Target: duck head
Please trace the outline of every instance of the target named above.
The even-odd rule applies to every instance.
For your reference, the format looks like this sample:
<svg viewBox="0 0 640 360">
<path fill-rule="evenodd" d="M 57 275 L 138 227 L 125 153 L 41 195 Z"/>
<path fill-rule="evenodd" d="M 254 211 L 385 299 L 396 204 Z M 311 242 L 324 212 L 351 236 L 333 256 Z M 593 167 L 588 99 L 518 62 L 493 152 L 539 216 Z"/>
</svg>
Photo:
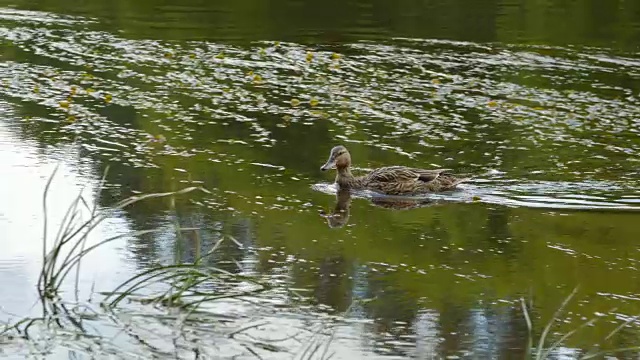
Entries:
<svg viewBox="0 0 640 360">
<path fill-rule="evenodd" d="M 320 168 L 323 171 L 329 170 L 334 168 L 341 169 L 348 168 L 351 164 L 351 160 L 350 155 L 346 147 L 340 145 L 332 148 L 328 161 Z"/>
</svg>

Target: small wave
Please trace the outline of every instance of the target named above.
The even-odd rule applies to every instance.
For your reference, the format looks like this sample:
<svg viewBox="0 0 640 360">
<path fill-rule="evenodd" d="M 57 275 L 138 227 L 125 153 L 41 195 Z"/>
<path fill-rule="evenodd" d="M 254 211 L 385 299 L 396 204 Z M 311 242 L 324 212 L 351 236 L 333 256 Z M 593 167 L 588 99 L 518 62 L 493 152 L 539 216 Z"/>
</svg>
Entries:
<svg viewBox="0 0 640 360">
<path fill-rule="evenodd" d="M 86 23 L 90 22 L 87 18 L 79 18 L 66 15 L 58 15 L 46 12 L 34 11 L 20 10 L 8 8 L 0 8 L 0 20 L 12 21 L 20 23 L 30 23 L 53 24 L 64 24 L 71 25 L 79 23 Z"/>
<path fill-rule="evenodd" d="M 357 198 L 400 200 L 411 200 L 418 201 L 429 200 L 451 202 L 479 202 L 506 206 L 557 209 L 588 210 L 640 211 L 640 197 L 607 195 L 587 194 L 576 192 L 567 192 L 567 189 L 590 191 L 594 190 L 594 184 L 590 182 L 580 183 L 547 182 L 512 185 L 499 189 L 484 185 L 480 186 L 473 184 L 461 184 L 457 190 L 443 193 L 397 196 L 399 195 L 385 195 L 366 190 L 353 191 L 352 195 Z M 335 184 L 320 183 L 312 185 L 312 189 L 328 194 L 336 195 L 337 189 Z M 536 195 L 536 193 L 541 193 L 544 188 L 544 194 Z"/>
<path fill-rule="evenodd" d="M 640 211 L 640 206 L 636 205 L 640 203 L 640 197 L 629 196 L 627 186 L 613 182 L 597 181 L 571 182 L 531 181 L 514 184 L 484 183 L 480 185 L 470 185 L 468 191 L 475 193 L 479 201 L 510 206 L 557 209 L 590 210 Z"/>
</svg>

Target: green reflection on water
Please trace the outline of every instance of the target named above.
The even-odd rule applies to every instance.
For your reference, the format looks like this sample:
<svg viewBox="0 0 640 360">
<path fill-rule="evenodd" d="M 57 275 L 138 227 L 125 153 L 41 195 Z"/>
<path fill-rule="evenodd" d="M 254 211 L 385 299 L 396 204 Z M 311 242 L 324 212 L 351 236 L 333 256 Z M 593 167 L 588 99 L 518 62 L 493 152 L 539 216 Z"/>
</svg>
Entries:
<svg viewBox="0 0 640 360">
<path fill-rule="evenodd" d="M 609 47 L 634 49 L 640 40 L 640 4 L 632 1 L 618 1 L 602 2 L 586 0 L 559 3 L 521 0 L 486 0 L 469 3 L 463 0 L 451 1 L 442 0 L 430 1 L 405 0 L 393 2 L 384 1 L 338 0 L 320 2 L 306 1 L 225 1 L 207 2 L 192 0 L 176 2 L 140 1 L 118 1 L 107 3 L 96 1 L 46 1 L 28 2 L 3 0 L 0 4 L 15 5 L 24 8 L 97 18 L 104 29 L 110 31 L 123 31 L 126 37 L 163 39 L 231 41 L 278 40 L 308 43 L 337 43 L 367 38 L 372 39 L 395 37 L 436 38 L 479 42 L 538 43 L 561 45 L 601 45 Z"/>
</svg>

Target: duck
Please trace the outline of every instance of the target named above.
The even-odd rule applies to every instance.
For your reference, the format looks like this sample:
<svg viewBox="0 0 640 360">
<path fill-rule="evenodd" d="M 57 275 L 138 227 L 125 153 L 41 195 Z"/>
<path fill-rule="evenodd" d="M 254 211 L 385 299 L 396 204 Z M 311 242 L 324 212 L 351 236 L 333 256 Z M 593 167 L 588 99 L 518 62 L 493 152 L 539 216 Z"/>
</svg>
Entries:
<svg viewBox="0 0 640 360">
<path fill-rule="evenodd" d="M 461 183 L 470 179 L 468 178 L 458 178 L 453 175 L 450 169 L 422 169 L 403 166 L 390 166 L 378 168 L 362 176 L 354 176 L 351 172 L 351 155 L 345 146 L 339 145 L 332 148 L 328 160 L 320 169 L 324 171 L 336 168 L 337 174 L 335 181 L 339 189 L 368 190 L 387 195 L 406 195 L 432 193 L 453 190 Z"/>
</svg>

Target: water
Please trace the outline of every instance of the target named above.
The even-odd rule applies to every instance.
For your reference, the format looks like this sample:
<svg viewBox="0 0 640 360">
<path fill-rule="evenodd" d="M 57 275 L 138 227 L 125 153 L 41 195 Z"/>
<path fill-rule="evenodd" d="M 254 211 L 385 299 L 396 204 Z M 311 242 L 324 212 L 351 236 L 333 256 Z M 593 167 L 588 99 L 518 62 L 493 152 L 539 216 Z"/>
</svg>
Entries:
<svg viewBox="0 0 640 360">
<path fill-rule="evenodd" d="M 0 0 L 0 229 L 4 234 L 0 264 L 1 294 L 2 322 L 39 313 L 35 286 L 41 265 L 44 186 L 57 164 L 59 168 L 48 196 L 50 229 L 55 229 L 73 198 L 82 190 L 89 203 L 107 208 L 129 195 L 201 186 L 211 192 L 145 202 L 114 214 L 94 235 L 93 241 L 149 227 L 167 230 L 158 236 L 129 236 L 101 248 L 83 264 L 80 286 L 83 299 L 114 288 L 128 277 L 158 263 L 190 261 L 224 238 L 213 265 L 271 283 L 274 289 L 252 297 L 252 303 L 219 300 L 206 306 L 216 325 L 192 324 L 188 336 L 204 355 L 253 356 L 247 347 L 267 358 L 306 358 L 320 333 L 335 358 L 522 357 L 527 348 L 528 330 L 520 299 L 529 304 L 535 340 L 575 286 L 580 288 L 550 331 L 551 344 L 593 317 L 599 321 L 566 338 L 554 354 L 571 359 L 597 347 L 606 350 L 637 346 L 637 327 L 634 321 L 607 339 L 616 327 L 639 313 L 637 212 L 640 208 L 640 7 L 632 2 L 550 4 L 524 1 L 430 2 L 330 2 L 284 1 L 265 3 L 184 1 L 120 3 L 89 2 L 39 3 Z M 391 164 L 449 168 L 475 177 L 457 192 L 410 198 L 385 198 L 367 192 L 336 196 L 333 175 L 318 170 L 335 144 L 348 146 L 358 171 Z M 152 329 L 135 334 L 152 345 L 144 346 L 109 321 L 95 321 L 100 334 L 116 345 L 97 348 L 65 334 L 31 348 L 14 339 L 2 355 L 17 356 L 42 352 L 61 359 L 92 351 L 118 354 L 193 357 L 190 346 L 166 344 L 174 326 L 163 309 L 129 305 L 115 314 L 137 329 Z M 253 325 L 253 335 L 278 346 L 274 348 L 229 333 Z M 177 241 L 173 231 L 176 221 L 184 228 L 199 228 Z M 230 292 L 248 284 L 216 284 Z M 107 168 L 105 190 L 97 190 Z"/>
</svg>

